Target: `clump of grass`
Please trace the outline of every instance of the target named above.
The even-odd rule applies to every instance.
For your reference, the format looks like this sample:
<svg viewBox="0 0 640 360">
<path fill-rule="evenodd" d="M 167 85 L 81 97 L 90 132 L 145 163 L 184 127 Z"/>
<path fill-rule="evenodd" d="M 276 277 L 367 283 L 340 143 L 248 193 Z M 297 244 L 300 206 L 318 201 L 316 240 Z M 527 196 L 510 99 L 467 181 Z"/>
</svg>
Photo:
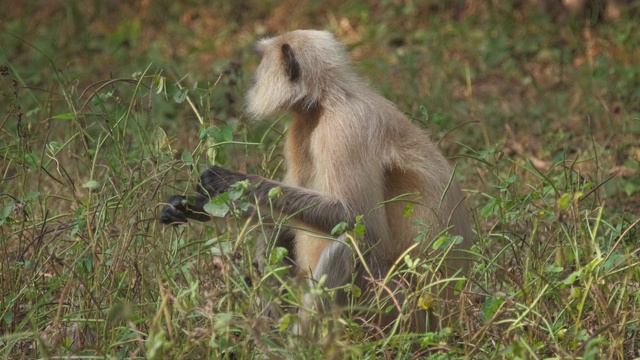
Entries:
<svg viewBox="0 0 640 360">
<path fill-rule="evenodd" d="M 520 163 L 503 157 L 501 153 L 490 152 L 474 154 L 491 165 L 499 192 L 495 195 L 483 194 L 488 200 L 480 212 L 481 217 L 492 218 L 492 226 L 486 236 L 480 236 L 478 248 L 482 259 L 477 266 L 480 288 L 488 290 L 479 306 L 481 327 L 477 327 L 476 337 L 490 337 L 499 345 L 489 351 L 485 348 L 474 348 L 473 353 L 478 352 L 493 356 L 500 354 L 515 358 L 544 355 L 565 357 L 581 355 L 587 358 L 597 358 L 604 355 L 623 358 L 635 353 L 637 346 L 637 322 L 634 309 L 638 300 L 638 289 L 636 285 L 638 259 L 637 255 L 638 219 L 621 217 L 610 210 L 598 199 L 597 190 L 604 184 L 582 178 L 574 167 L 580 158 L 563 160 L 543 174 L 529 162 Z M 527 178 L 526 186 L 520 186 L 522 178 Z"/>
</svg>

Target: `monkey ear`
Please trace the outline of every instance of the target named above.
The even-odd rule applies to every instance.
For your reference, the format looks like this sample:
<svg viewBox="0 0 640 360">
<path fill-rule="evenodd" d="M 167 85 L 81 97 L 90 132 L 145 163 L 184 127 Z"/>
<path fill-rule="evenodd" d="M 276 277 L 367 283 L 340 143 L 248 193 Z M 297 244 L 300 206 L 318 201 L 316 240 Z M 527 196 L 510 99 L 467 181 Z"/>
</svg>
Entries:
<svg viewBox="0 0 640 360">
<path fill-rule="evenodd" d="M 285 70 L 290 80 L 291 81 L 295 81 L 299 78 L 300 72 L 300 66 L 293 53 L 292 49 L 290 45 L 286 43 L 282 45 L 281 50 L 283 54 L 285 62 Z"/>
</svg>

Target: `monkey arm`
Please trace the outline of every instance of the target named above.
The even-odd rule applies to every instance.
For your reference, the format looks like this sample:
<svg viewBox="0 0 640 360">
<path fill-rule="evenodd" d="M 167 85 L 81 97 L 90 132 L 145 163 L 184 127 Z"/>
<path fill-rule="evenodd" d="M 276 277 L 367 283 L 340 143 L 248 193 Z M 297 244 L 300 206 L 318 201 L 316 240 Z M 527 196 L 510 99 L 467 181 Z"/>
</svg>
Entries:
<svg viewBox="0 0 640 360">
<path fill-rule="evenodd" d="M 256 198 L 258 205 L 266 207 L 273 206 L 274 210 L 283 214 L 290 215 L 296 220 L 317 230 L 328 234 L 339 223 L 345 221 L 351 226 L 355 224 L 356 214 L 350 211 L 339 201 L 317 192 L 307 189 L 287 185 L 255 175 L 249 175 L 225 169 L 214 165 L 203 173 L 197 186 L 197 190 L 201 194 L 192 199 L 178 195 L 171 196 L 167 201 L 162 210 L 160 216 L 161 223 L 169 225 L 185 224 L 189 219 L 204 222 L 212 218 L 204 211 L 204 207 L 210 199 L 228 190 L 230 186 L 239 181 L 249 180 L 253 187 L 249 195 L 251 199 Z M 281 187 L 283 196 L 276 199 L 270 199 L 269 192 L 276 187 Z"/>
<path fill-rule="evenodd" d="M 334 180 L 338 182 L 342 181 L 341 187 L 343 191 L 342 201 L 335 197 L 312 190 L 288 185 L 256 175 L 249 175 L 213 166 L 202 174 L 198 188 L 201 193 L 205 193 L 212 197 L 227 190 L 229 186 L 239 181 L 248 180 L 253 185 L 248 196 L 257 201 L 257 205 L 292 217 L 293 221 L 298 223 L 303 227 L 326 234 L 330 234 L 334 227 L 341 222 L 346 222 L 350 228 L 354 226 L 358 215 L 363 215 L 362 222 L 365 226 L 364 238 L 366 246 L 371 248 L 374 253 L 374 257 L 382 261 L 389 261 L 388 256 L 395 253 L 397 244 L 390 241 L 390 234 L 384 207 L 379 206 L 383 201 L 384 180 L 379 172 L 371 168 L 360 173 L 355 168 L 344 165 Z M 269 192 L 276 187 L 280 187 L 282 191 L 282 196 L 278 198 L 269 198 Z M 350 199 L 358 199 L 362 204 L 356 208 L 358 202 Z M 369 179 L 367 183 L 358 181 L 358 179 Z M 349 261 L 346 257 L 343 261 Z"/>
<path fill-rule="evenodd" d="M 253 185 L 249 195 L 251 199 L 255 198 L 259 206 L 267 207 L 272 206 L 275 211 L 292 216 L 298 221 L 317 230 L 328 234 L 339 223 L 344 221 L 351 225 L 355 224 L 356 214 L 339 201 L 316 191 L 288 185 L 256 175 L 249 175 L 214 166 L 205 171 L 202 175 L 198 187 L 199 192 L 209 197 L 213 197 L 228 190 L 231 185 L 239 181 L 248 180 Z M 279 198 L 269 198 L 269 192 L 276 187 L 280 187 L 283 195 Z"/>
<path fill-rule="evenodd" d="M 378 205 L 379 201 L 372 202 L 369 210 L 361 209 L 355 210 L 350 208 L 345 202 L 313 190 L 288 185 L 256 175 L 249 175 L 233 171 L 216 166 L 212 166 L 201 175 L 197 190 L 201 194 L 190 201 L 186 197 L 177 195 L 171 196 L 162 210 L 160 219 L 163 224 L 184 224 L 189 219 L 200 221 L 209 221 L 210 217 L 204 210 L 204 205 L 212 198 L 228 190 L 230 186 L 239 181 L 248 180 L 253 185 L 248 197 L 256 200 L 258 205 L 292 217 L 296 221 L 307 227 L 323 233 L 329 234 L 338 223 L 345 222 L 351 227 L 355 224 L 357 215 L 365 215 L 364 222 L 367 230 L 365 235 L 370 245 L 381 240 L 387 233 L 380 209 L 371 211 L 374 207 Z M 278 198 L 270 198 L 269 192 L 276 187 L 280 187 L 282 191 L 282 196 Z"/>
</svg>

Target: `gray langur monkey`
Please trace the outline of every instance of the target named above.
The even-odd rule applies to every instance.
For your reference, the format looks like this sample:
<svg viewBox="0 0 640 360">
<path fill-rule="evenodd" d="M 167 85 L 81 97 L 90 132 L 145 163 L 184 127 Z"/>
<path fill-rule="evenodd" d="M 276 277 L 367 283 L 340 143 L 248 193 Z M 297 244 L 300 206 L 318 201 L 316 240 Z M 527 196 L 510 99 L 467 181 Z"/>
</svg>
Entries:
<svg viewBox="0 0 640 360">
<path fill-rule="evenodd" d="M 237 172 L 214 166 L 202 173 L 197 190 L 202 194 L 194 203 L 188 204 L 183 196 L 171 196 L 162 211 L 161 221 L 168 224 L 186 222 L 188 218 L 203 221 L 211 219 L 202 209 L 210 198 L 228 190 L 229 186 L 246 179 L 253 185 L 248 198 L 257 200 L 257 205 L 289 217 L 290 228 L 277 239 L 277 245 L 291 248 L 296 267 L 315 281 L 326 275 L 326 287 L 338 287 L 352 280 L 366 293 L 375 287 L 375 282 L 383 279 L 407 250 L 413 247 L 410 254 L 425 257 L 434 257 L 443 254 L 429 247 L 429 240 L 442 231 L 463 238 L 447 255 L 445 265 L 438 270 L 447 278 L 459 272 L 465 274 L 469 261 L 464 250 L 470 247 L 473 236 L 463 196 L 457 184 L 452 181 L 453 169 L 425 133 L 398 110 L 396 106 L 368 87 L 353 70 L 344 47 L 327 31 L 301 30 L 258 41 L 257 49 L 262 58 L 247 96 L 248 112 L 255 117 L 266 117 L 282 111 L 291 111 L 293 119 L 286 136 L 285 155 L 287 168 L 284 182 L 279 182 L 259 176 Z M 360 246 L 362 257 L 357 257 L 346 242 L 327 239 L 333 228 L 342 221 L 353 227 L 359 215 L 365 227 L 364 240 Z M 376 321 L 382 326 L 388 325 L 399 315 L 398 310 L 383 314 L 382 309 Z M 425 314 L 411 320 L 410 328 L 418 331 L 426 329 Z M 347 296 L 344 291 L 336 291 L 334 304 L 347 305 Z M 269 191 L 276 187 L 281 187 L 282 197 L 269 199 Z M 429 227 L 429 235 L 416 246 L 416 240 L 425 227 Z M 404 211 L 409 203 L 413 206 L 412 213 Z M 446 297 L 451 298 L 453 291 L 445 289 Z M 305 305 L 313 306 L 314 300 L 309 300 Z"/>
</svg>

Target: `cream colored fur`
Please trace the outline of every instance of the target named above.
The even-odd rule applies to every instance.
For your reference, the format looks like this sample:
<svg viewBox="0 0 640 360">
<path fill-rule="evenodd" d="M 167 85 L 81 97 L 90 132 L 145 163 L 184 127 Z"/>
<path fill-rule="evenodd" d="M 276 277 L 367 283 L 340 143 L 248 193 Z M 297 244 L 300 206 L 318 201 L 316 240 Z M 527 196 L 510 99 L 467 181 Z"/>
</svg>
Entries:
<svg viewBox="0 0 640 360">
<path fill-rule="evenodd" d="M 382 263 L 393 263 L 408 248 L 413 245 L 418 234 L 425 227 L 413 226 L 418 219 L 431 228 L 431 237 L 450 226 L 450 234 L 460 235 L 465 239 L 458 249 L 470 248 L 473 237 L 462 194 L 455 181 L 446 189 L 453 175 L 451 167 L 427 135 L 398 110 L 396 106 L 371 89 L 353 70 L 344 47 L 329 33 L 324 31 L 298 30 L 260 41 L 256 47 L 263 57 L 256 71 L 254 85 L 248 93 L 248 110 L 253 116 L 261 118 L 283 111 L 291 111 L 295 117 L 288 131 L 285 152 L 287 163 L 286 183 L 318 192 L 338 201 L 350 211 L 364 215 L 367 231 L 376 234 L 374 255 Z M 304 231 L 297 231 L 296 236 L 296 260 L 302 270 L 325 273 L 327 269 L 318 269 L 318 260 L 331 241 L 320 239 Z M 289 44 L 301 70 L 299 79 L 291 81 L 284 70 L 283 44 Z M 460 270 L 464 273 L 469 263 L 464 252 L 450 254 L 447 265 L 449 276 Z M 428 246 L 420 246 L 413 252 L 426 256 L 437 256 Z M 402 213 L 408 201 L 415 202 L 413 214 L 406 219 Z M 380 205 L 398 196 L 403 200 Z"/>
</svg>

